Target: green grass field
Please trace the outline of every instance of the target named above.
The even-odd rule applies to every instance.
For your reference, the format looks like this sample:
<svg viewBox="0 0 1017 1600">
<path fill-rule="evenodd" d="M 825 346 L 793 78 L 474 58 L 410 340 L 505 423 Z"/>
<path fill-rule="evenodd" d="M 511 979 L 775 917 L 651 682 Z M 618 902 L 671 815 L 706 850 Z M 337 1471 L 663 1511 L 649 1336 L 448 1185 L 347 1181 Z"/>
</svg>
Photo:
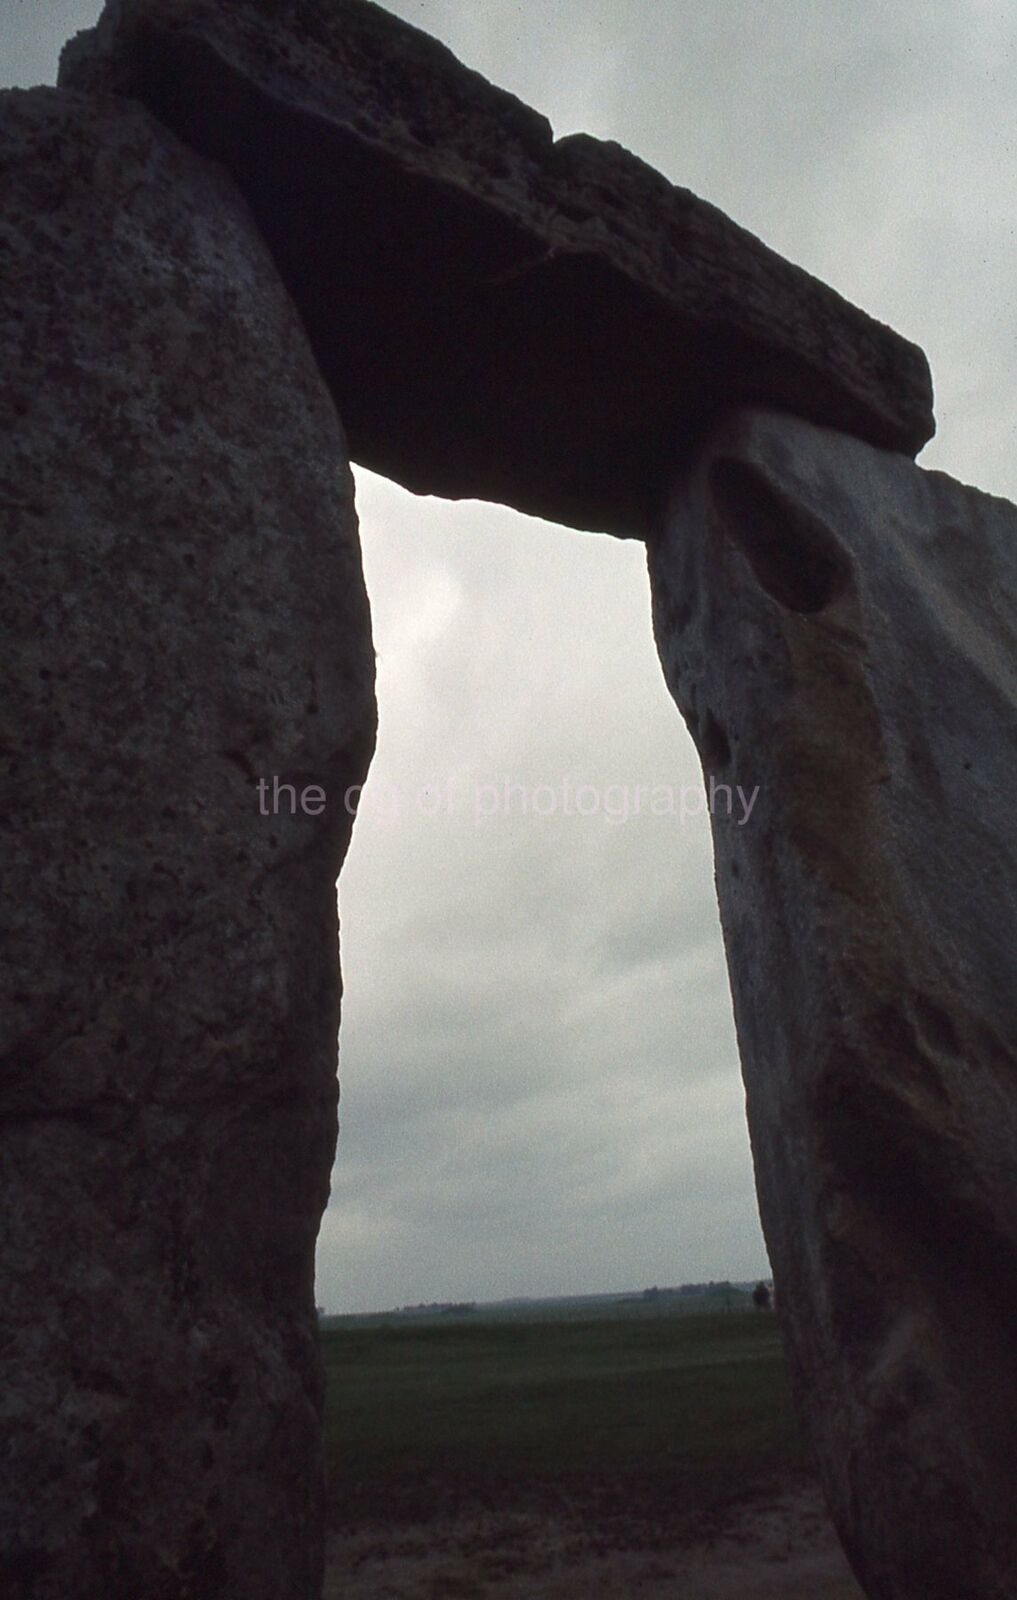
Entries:
<svg viewBox="0 0 1017 1600">
<path fill-rule="evenodd" d="M 752 1312 L 662 1315 L 652 1306 L 641 1315 L 543 1321 L 505 1318 L 400 1319 L 387 1325 L 351 1323 L 322 1333 L 328 1381 L 326 1431 L 333 1517 L 340 1522 L 382 1514 L 416 1516 L 473 1501 L 498 1505 L 551 1498 L 647 1509 L 662 1499 L 698 1512 L 804 1466 L 791 1408 L 777 1319 Z"/>
</svg>

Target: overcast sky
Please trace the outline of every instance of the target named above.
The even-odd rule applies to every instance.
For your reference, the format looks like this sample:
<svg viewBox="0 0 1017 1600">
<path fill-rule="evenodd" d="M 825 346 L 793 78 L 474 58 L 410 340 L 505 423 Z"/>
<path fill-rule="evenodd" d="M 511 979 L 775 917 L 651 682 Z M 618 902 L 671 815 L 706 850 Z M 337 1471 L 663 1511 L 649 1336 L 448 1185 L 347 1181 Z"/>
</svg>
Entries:
<svg viewBox="0 0 1017 1600">
<path fill-rule="evenodd" d="M 332 1310 L 364 1310 L 426 1300 L 613 1290 L 765 1273 L 705 818 L 622 817 L 622 789 L 610 791 L 615 817 L 561 815 L 562 785 L 681 786 L 698 782 L 696 755 L 664 688 L 652 644 L 644 557 L 640 545 L 564 531 L 499 507 L 419 499 L 358 470 L 358 498 L 379 658 L 380 743 L 340 889 L 345 984 L 340 1151 L 319 1251 L 318 1299 Z M 925 348 L 933 365 L 940 432 L 921 462 L 1017 500 L 1015 437 L 1017 154 L 1017 24 L 1011 4 L 961 0 L 937 9 L 922 0 L 398 0 L 389 9 L 444 39 L 462 59 L 548 115 L 558 134 L 582 130 L 620 142 Z M 0 74 L 6 83 L 52 82 L 60 40 L 96 19 L 98 0 L 0 0 Z M 555 814 L 475 815 L 476 789 L 506 781 L 557 792 Z"/>
</svg>

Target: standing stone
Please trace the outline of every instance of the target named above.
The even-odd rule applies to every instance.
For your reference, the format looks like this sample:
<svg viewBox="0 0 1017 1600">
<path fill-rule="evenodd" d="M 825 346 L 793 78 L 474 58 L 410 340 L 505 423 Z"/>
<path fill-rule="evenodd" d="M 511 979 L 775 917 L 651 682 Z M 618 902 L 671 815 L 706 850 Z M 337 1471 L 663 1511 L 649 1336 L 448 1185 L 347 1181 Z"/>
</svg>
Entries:
<svg viewBox="0 0 1017 1600">
<path fill-rule="evenodd" d="M 739 401 L 774 405 L 914 454 L 933 432 L 931 379 L 923 352 L 778 255 L 719 211 L 616 145 L 579 134 L 555 141 L 547 119 L 463 65 L 439 42 L 365 0 L 108 0 L 98 26 L 68 44 L 61 66 L 62 84 L 139 98 L 195 149 L 225 164 L 247 198 L 299 309 L 348 431 L 352 457 L 419 492 L 490 499 L 584 529 L 643 537 L 654 523 L 679 449 L 717 407 Z"/>
<path fill-rule="evenodd" d="M 1017 1590 L 1017 1009 L 1013 965 L 1017 939 L 1015 600 L 1017 596 L 1017 508 L 860 443 L 783 416 L 744 411 L 720 422 L 679 485 L 650 558 L 656 635 L 667 681 L 691 728 L 710 780 L 758 794 L 748 822 L 736 794 L 730 819 L 723 789 L 714 790 L 717 881 L 742 1057 L 760 1204 L 802 1412 L 842 1539 L 872 1600 L 1012 1600 Z"/>
<path fill-rule="evenodd" d="M 343 791 L 364 777 L 374 739 L 373 656 L 344 438 L 295 313 L 231 179 L 184 148 L 137 105 L 44 89 L 0 98 L 2 510 L 6 566 L 0 613 L 3 659 L 3 1072 L 0 1081 L 0 1590 L 11 1600 L 312 1600 L 322 1567 L 321 1376 L 313 1301 L 313 1253 L 335 1143 L 338 983 L 335 880 L 351 832 Z M 260 815 L 259 779 L 324 789 L 325 808 Z"/>
</svg>

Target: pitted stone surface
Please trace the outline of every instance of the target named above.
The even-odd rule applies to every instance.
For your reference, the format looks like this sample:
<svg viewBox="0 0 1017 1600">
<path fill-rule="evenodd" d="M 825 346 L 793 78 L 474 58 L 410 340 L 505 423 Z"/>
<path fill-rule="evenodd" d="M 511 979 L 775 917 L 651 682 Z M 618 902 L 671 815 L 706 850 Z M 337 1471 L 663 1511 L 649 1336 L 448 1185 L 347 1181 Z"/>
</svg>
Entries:
<svg viewBox="0 0 1017 1600">
<path fill-rule="evenodd" d="M 774 253 L 718 211 L 615 145 L 578 134 L 555 142 L 546 119 L 468 70 L 436 41 L 362 0 L 111 0 L 97 30 L 79 36 L 65 51 L 61 82 L 139 97 L 196 149 L 226 164 L 248 199 L 301 314 L 346 426 L 353 458 L 417 491 L 494 499 L 569 525 L 643 537 L 654 520 L 679 451 L 725 403 L 750 401 L 786 409 L 913 455 L 932 433 L 931 382 L 922 352 Z"/>
<path fill-rule="evenodd" d="M 1010 1600 L 1017 1591 L 1017 1359 L 1017 990 L 1017 837 L 1012 786 L 1017 766 L 1017 507 L 803 421 L 747 411 L 721 422 L 678 487 L 650 557 L 656 637 L 667 680 L 715 782 L 759 791 L 749 824 L 728 821 L 722 797 L 714 813 L 717 882 L 743 1066 L 759 1199 L 796 1386 L 836 1521 L 860 1578 L 874 1600 Z"/>
<path fill-rule="evenodd" d="M 0 511 L 7 562 L 0 612 L 3 665 L 3 1069 L 0 1081 L 0 1590 L 13 1600 L 309 1599 L 318 1593 L 322 1552 L 320 1374 L 313 1300 L 313 1251 L 335 1143 L 338 973 L 334 883 L 351 827 L 341 796 L 364 776 L 374 737 L 373 656 L 344 438 L 290 302 L 233 181 L 184 147 L 141 106 L 42 89 L 0 97 L 0 338 Z M 274 776 L 327 791 L 322 814 L 261 816 L 256 781 Z"/>
</svg>

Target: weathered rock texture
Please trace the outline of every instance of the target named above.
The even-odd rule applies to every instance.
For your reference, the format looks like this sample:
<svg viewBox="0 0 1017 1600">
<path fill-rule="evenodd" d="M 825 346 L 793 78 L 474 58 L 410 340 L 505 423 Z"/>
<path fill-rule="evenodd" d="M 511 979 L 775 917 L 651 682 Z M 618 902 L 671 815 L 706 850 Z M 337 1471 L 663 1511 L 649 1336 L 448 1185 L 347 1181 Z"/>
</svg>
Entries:
<svg viewBox="0 0 1017 1600">
<path fill-rule="evenodd" d="M 439 43 L 362 0 L 111 0 L 96 32 L 80 36 L 65 52 L 61 82 L 139 97 L 195 148 L 227 165 L 248 199 L 304 320 L 346 426 L 353 458 L 419 491 L 495 499 L 570 525 L 642 536 L 654 517 L 678 452 L 723 402 L 756 400 L 913 454 L 933 432 L 930 376 L 921 352 L 782 259 L 717 211 L 616 146 L 578 135 L 554 143 L 548 121 L 463 66 Z"/>
<path fill-rule="evenodd" d="M 717 880 L 746 1085 L 758 1192 L 799 1394 L 837 1524 L 859 1576 L 873 1600 L 1010 1600 L 1017 1591 L 1017 1080 L 1014 960 L 1017 937 L 1015 600 L 1017 596 L 1017 509 L 943 476 L 799 421 L 750 411 L 722 421 L 674 495 L 664 528 L 650 551 L 656 637 L 667 678 L 713 778 L 760 794 L 748 825 L 714 817 Z"/>
<path fill-rule="evenodd" d="M 0 1358 L 0 1590 L 12 1600 L 300 1599 L 316 1594 L 321 1566 L 320 1378 L 313 1304 L 313 1251 L 335 1140 L 338 977 L 334 881 L 350 832 L 341 794 L 364 774 L 374 736 L 373 659 L 343 435 L 293 309 L 232 181 L 182 147 L 140 107 L 45 89 L 0 99 L 0 186 L 3 190 L 0 409 L 6 583 L 2 592 L 4 825 L 3 1071 L 0 1080 L 0 1212 L 3 1234 Z M 323 815 L 260 816 L 255 780 L 274 775 L 328 792 Z"/>
</svg>

